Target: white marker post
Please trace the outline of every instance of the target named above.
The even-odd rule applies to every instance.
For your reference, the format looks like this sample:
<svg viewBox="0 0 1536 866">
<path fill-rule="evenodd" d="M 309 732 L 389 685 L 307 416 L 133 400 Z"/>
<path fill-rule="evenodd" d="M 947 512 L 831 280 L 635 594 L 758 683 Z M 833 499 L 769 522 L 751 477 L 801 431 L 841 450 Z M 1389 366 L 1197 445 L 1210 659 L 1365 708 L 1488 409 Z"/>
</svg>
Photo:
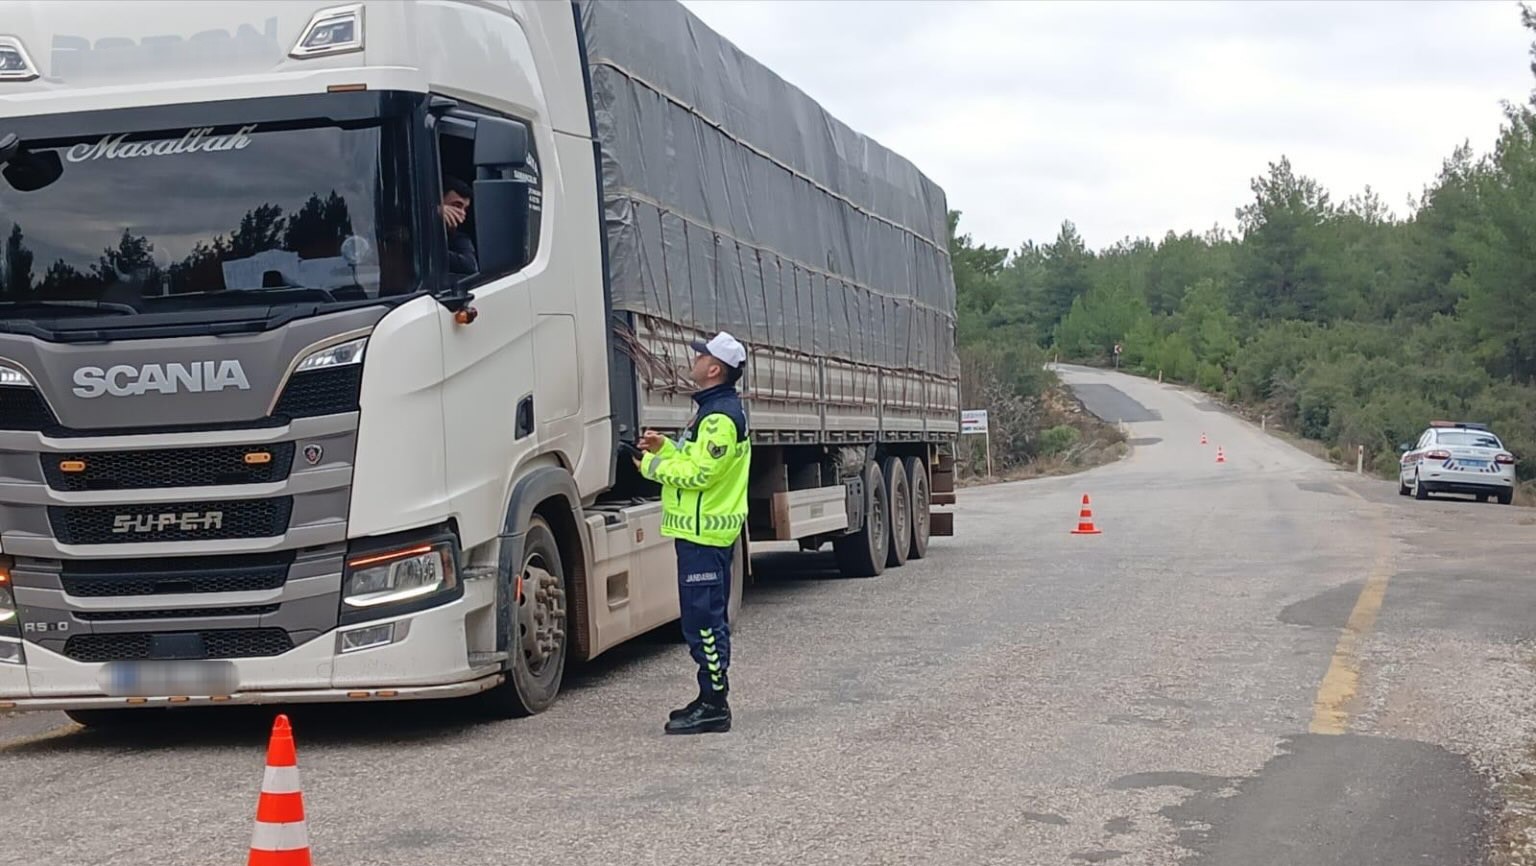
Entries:
<svg viewBox="0 0 1536 866">
<path fill-rule="evenodd" d="M 1363 474 L 1363 445 L 1357 445 L 1357 475 Z"/>
<path fill-rule="evenodd" d="M 963 410 L 961 420 L 961 435 L 968 435 L 979 434 L 984 435 L 987 463 L 987 477 L 991 478 L 993 474 L 992 452 L 990 444 L 989 419 L 988 410 Z"/>
</svg>

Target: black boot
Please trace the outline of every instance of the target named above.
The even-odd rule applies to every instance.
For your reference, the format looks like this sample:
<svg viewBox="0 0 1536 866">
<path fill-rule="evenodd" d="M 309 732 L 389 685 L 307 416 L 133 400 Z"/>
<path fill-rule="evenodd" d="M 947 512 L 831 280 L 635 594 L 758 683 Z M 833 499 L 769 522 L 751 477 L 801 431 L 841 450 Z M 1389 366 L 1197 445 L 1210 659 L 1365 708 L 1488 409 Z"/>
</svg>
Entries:
<svg viewBox="0 0 1536 866">
<path fill-rule="evenodd" d="M 696 697 L 681 709 L 672 710 L 669 715 L 669 720 L 676 720 L 694 711 L 699 705 L 705 701 L 704 695 L 701 695 Z"/>
<path fill-rule="evenodd" d="M 731 712 L 725 697 L 723 696 L 703 698 L 682 715 L 670 720 L 665 727 L 666 734 L 693 734 L 730 731 L 731 725 Z"/>
</svg>

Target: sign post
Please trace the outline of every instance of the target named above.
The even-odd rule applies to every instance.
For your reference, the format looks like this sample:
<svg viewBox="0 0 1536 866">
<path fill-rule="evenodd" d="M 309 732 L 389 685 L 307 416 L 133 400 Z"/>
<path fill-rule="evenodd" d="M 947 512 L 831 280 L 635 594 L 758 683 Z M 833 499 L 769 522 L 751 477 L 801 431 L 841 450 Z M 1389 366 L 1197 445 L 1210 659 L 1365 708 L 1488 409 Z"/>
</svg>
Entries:
<svg viewBox="0 0 1536 866">
<path fill-rule="evenodd" d="M 989 419 L 988 410 L 962 410 L 961 425 L 961 435 L 968 435 L 979 434 L 984 436 L 987 462 L 987 476 L 991 478 L 993 474 L 992 451 L 990 445 Z"/>
</svg>

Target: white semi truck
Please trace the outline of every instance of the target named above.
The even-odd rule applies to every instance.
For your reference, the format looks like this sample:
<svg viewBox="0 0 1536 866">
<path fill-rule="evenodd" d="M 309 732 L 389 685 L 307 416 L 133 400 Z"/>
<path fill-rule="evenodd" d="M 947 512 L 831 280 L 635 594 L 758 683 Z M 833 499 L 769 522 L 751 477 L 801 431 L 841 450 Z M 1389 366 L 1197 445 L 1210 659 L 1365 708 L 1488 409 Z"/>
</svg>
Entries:
<svg viewBox="0 0 1536 866">
<path fill-rule="evenodd" d="M 555 700 L 568 660 L 589 658 L 678 618 L 673 544 L 661 535 L 660 491 L 636 474 L 622 447 L 646 427 L 676 433 L 689 423 L 689 340 L 729 329 L 750 348 L 744 387 L 754 445 L 749 524 L 741 542 L 771 540 L 833 550 L 844 573 L 871 576 L 925 553 L 930 535 L 952 534 L 952 446 L 960 424 L 944 193 L 903 159 L 845 126 L 673 2 L 533 0 L 222 0 L 217 3 L 0 1 L 0 710 L 63 709 L 84 725 L 139 721 L 176 706 L 473 697 L 501 715 L 539 713 Z M 468 208 L 445 206 L 445 190 L 469 188 Z M 734 612 L 746 574 L 731 581 Z"/>
</svg>

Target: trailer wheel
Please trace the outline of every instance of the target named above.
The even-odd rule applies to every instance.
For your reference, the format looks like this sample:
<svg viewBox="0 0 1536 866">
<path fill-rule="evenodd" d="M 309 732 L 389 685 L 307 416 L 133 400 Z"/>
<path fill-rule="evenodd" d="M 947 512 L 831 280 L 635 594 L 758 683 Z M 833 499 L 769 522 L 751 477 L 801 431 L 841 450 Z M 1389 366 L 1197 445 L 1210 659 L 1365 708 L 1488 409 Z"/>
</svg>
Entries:
<svg viewBox="0 0 1536 866">
<path fill-rule="evenodd" d="M 890 527 L 889 498 L 880 466 L 872 461 L 867 464 L 864 472 L 865 500 L 865 523 L 857 532 L 838 537 L 834 542 L 834 553 L 840 570 L 845 577 L 871 577 L 881 575 L 885 569 L 888 551 Z"/>
<path fill-rule="evenodd" d="M 926 555 L 931 534 L 931 486 L 926 465 L 920 457 L 907 457 L 906 463 L 912 507 L 911 540 L 908 560 L 922 560 Z"/>
<path fill-rule="evenodd" d="M 508 656 L 505 682 L 483 695 L 488 709 L 499 717 L 513 718 L 538 714 L 553 704 L 562 682 L 568 649 L 567 588 L 565 571 L 553 530 L 542 516 L 533 515 L 525 537 L 521 566 L 521 582 L 514 580 L 507 639 Z"/>
<path fill-rule="evenodd" d="M 912 499 L 905 466 L 901 458 L 892 456 L 884 460 L 884 476 L 889 496 L 890 512 L 890 538 L 886 562 L 887 567 L 901 567 L 908 559 L 912 536 Z"/>
</svg>

